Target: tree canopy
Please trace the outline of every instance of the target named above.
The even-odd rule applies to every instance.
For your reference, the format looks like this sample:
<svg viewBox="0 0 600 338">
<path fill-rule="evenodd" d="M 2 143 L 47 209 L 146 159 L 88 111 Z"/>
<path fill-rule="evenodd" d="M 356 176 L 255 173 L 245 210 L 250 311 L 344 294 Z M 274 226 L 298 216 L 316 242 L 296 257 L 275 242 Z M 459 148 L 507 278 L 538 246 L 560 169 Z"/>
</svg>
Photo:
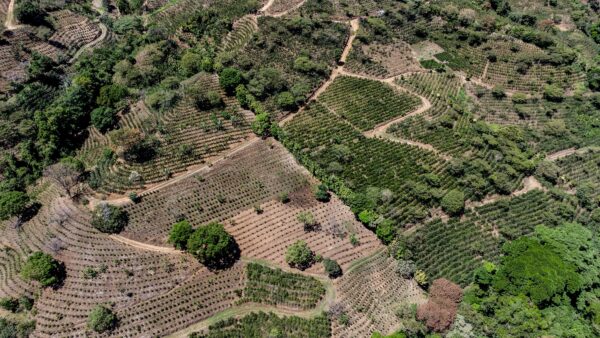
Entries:
<svg viewBox="0 0 600 338">
<path fill-rule="evenodd" d="M 194 232 L 194 230 L 191 225 L 187 220 L 183 220 L 174 224 L 169 234 L 168 242 L 174 245 L 174 247 L 181 250 L 185 250 L 187 247 L 187 243 L 190 237 Z"/>
<path fill-rule="evenodd" d="M 117 316 L 113 312 L 110 308 L 102 305 L 96 305 L 91 311 L 88 316 L 88 327 L 94 331 L 98 333 L 102 333 L 113 330 L 117 326 L 118 320 Z"/>
<path fill-rule="evenodd" d="M 91 224 L 97 229 L 102 232 L 107 233 L 119 233 L 127 225 L 128 219 L 127 213 L 119 208 L 115 206 L 104 203 L 100 203 L 95 209 L 93 213 L 92 218 Z"/>
<path fill-rule="evenodd" d="M 314 254 L 308 246 L 305 241 L 299 240 L 288 247 L 285 258 L 287 263 L 291 266 L 299 269 L 304 270 L 309 267 L 314 263 Z"/>
<path fill-rule="evenodd" d="M 65 276 L 65 271 L 62 264 L 49 255 L 38 251 L 29 256 L 27 260 L 21 269 L 20 274 L 24 279 L 38 281 L 43 287 L 55 286 L 62 282 Z"/>
<path fill-rule="evenodd" d="M 189 238 L 187 242 L 187 251 L 197 258 L 200 262 L 210 268 L 221 268 L 229 266 L 235 262 L 239 256 L 239 249 L 234 239 L 224 228 L 222 224 L 216 223 L 211 223 L 197 228 Z"/>
</svg>

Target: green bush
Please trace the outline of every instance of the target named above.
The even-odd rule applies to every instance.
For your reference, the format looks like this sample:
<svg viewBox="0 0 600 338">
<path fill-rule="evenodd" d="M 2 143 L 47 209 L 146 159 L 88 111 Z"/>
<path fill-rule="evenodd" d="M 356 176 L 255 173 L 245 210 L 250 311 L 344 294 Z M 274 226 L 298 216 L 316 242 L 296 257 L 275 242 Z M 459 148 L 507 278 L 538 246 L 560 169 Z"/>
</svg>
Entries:
<svg viewBox="0 0 600 338">
<path fill-rule="evenodd" d="M 98 230 L 104 233 L 119 233 L 127 225 L 128 219 L 127 213 L 119 208 L 115 206 L 110 205 L 106 203 L 100 203 L 95 209 L 92 218 L 91 224 Z"/>
<path fill-rule="evenodd" d="M 20 276 L 26 280 L 34 280 L 39 282 L 43 287 L 55 286 L 62 282 L 65 276 L 64 265 L 49 255 L 39 251 L 30 255 L 20 271 Z"/>
<path fill-rule="evenodd" d="M 96 305 L 89 314 L 87 323 L 89 328 L 98 333 L 101 333 L 113 330 L 117 325 L 118 319 L 112 310 L 102 305 Z"/>
<path fill-rule="evenodd" d="M 91 112 L 91 122 L 96 128 L 102 132 L 106 131 L 113 127 L 118 121 L 117 116 L 113 108 L 107 107 L 98 107 Z"/>
<path fill-rule="evenodd" d="M 464 192 L 457 190 L 451 190 L 442 198 L 441 202 L 441 206 L 443 210 L 447 213 L 451 215 L 457 215 L 461 214 L 464 208 L 465 199 Z"/>
<path fill-rule="evenodd" d="M 210 268 L 220 268 L 232 265 L 238 257 L 239 253 L 239 249 L 234 239 L 224 228 L 222 224 L 216 223 L 210 223 L 195 230 L 189 238 L 187 242 L 187 251 L 197 258 L 201 263 Z"/>
<path fill-rule="evenodd" d="M 253 132 L 257 135 L 263 137 L 267 137 L 271 135 L 270 129 L 272 124 L 271 118 L 267 112 L 263 112 L 258 114 L 257 114 L 254 120 L 251 125 Z"/>
<path fill-rule="evenodd" d="M 329 201 L 331 197 L 330 193 L 328 192 L 328 188 L 327 186 L 323 184 L 319 184 L 316 189 L 315 192 L 315 197 L 318 201 L 323 202 L 329 202 Z"/>
<path fill-rule="evenodd" d="M 279 94 L 278 95 L 276 100 L 277 102 L 278 107 L 285 110 L 291 110 L 295 108 L 296 106 L 296 101 L 292 93 L 286 91 Z"/>
<path fill-rule="evenodd" d="M 40 25 L 44 23 L 46 14 L 41 7 L 40 2 L 36 0 L 25 0 L 16 2 L 16 7 L 14 11 L 15 16 L 21 23 L 33 25 Z"/>
<path fill-rule="evenodd" d="M 548 101 L 559 102 L 563 100 L 565 94 L 563 89 L 555 85 L 545 85 L 543 95 Z"/>
<path fill-rule="evenodd" d="M 174 247 L 181 250 L 185 250 L 187 246 L 187 243 L 192 234 L 193 234 L 194 230 L 191 225 L 187 220 L 183 220 L 174 224 L 169 234 L 168 242 L 174 245 Z"/>
<path fill-rule="evenodd" d="M 235 93 L 236 88 L 242 81 L 242 73 L 238 69 L 229 67 L 222 70 L 219 75 L 219 82 L 222 88 L 229 94 Z"/>
<path fill-rule="evenodd" d="M 342 275 L 342 270 L 340 266 L 337 261 L 331 259 L 325 258 L 322 262 L 326 272 L 330 278 L 336 278 Z"/>
<path fill-rule="evenodd" d="M 287 248 L 287 250 L 285 258 L 287 263 L 292 267 L 302 270 L 304 270 L 309 267 L 314 263 L 315 257 L 313 252 L 303 240 L 299 240 Z"/>
<path fill-rule="evenodd" d="M 30 200 L 27 194 L 19 191 L 10 191 L 6 192 L 0 192 L 0 220 L 6 220 L 13 216 L 17 216 L 23 213 L 27 208 L 28 204 Z"/>
</svg>

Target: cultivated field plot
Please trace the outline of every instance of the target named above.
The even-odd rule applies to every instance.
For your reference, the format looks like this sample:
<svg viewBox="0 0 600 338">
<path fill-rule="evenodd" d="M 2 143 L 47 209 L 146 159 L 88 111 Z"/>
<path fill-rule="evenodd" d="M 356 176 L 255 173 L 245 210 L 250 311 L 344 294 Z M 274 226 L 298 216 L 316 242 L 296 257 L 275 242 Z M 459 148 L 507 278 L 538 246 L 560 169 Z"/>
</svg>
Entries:
<svg viewBox="0 0 600 338">
<path fill-rule="evenodd" d="M 24 283 L 14 269 L 20 265 L 20 261 L 34 251 L 43 251 L 51 254 L 57 259 L 65 263 L 67 277 L 64 284 L 57 290 L 45 289 L 36 300 L 36 336 L 68 336 L 85 325 L 89 311 L 98 303 L 114 303 L 116 309 L 127 309 L 138 303 L 161 294 L 170 290 L 191 276 L 201 266 L 193 260 L 182 260 L 180 256 L 141 251 L 112 240 L 91 227 L 89 214 L 81 209 L 68 199 L 60 197 L 56 190 L 50 187 L 40 197 L 43 206 L 36 216 L 26 223 L 18 230 L 6 225 L 2 231 L 3 245 L 11 247 L 2 253 L 9 259 L 1 261 L 3 282 L 0 297 L 18 297 L 24 295 L 31 296 L 38 287 L 28 283 Z M 97 276 L 93 278 L 85 277 L 89 268 L 98 271 Z"/>
<path fill-rule="evenodd" d="M 374 234 L 357 221 L 351 211 L 334 195 L 328 203 L 317 202 L 310 190 L 305 188 L 289 194 L 290 202 L 284 204 L 279 201 L 272 200 L 260 205 L 263 213 L 258 214 L 253 210 L 247 210 L 232 218 L 225 223 L 226 230 L 233 235 L 240 247 L 244 256 L 267 260 L 285 267 L 285 255 L 287 247 L 299 240 L 304 240 L 313 251 L 323 257 L 336 260 L 344 269 L 353 261 L 367 255 L 380 248 L 381 244 Z M 309 212 L 313 215 L 317 225 L 315 230 L 306 231 L 303 224 L 296 217 L 302 212 Z M 310 272 L 323 273 L 322 265 L 317 263 L 306 271 Z M 358 240 L 358 244 L 352 244 L 350 240 L 351 235 Z"/>
<path fill-rule="evenodd" d="M 349 272 L 336 282 L 338 295 L 337 301 L 342 304 L 349 318 L 349 325 L 342 325 L 333 320 L 333 337 L 369 337 L 374 331 L 383 332 L 390 332 L 401 327 L 398 318 L 395 314 L 398 306 L 402 304 L 419 304 L 426 301 L 422 290 L 418 287 L 414 281 L 404 279 L 396 273 L 397 261 L 387 256 L 383 251 L 356 263 Z"/>
<path fill-rule="evenodd" d="M 577 153 L 558 160 L 556 163 L 560 169 L 560 176 L 559 185 L 570 191 L 586 190 L 591 192 L 591 197 L 595 198 L 600 195 L 600 151 L 596 149 L 587 151 L 583 153 Z"/>
<path fill-rule="evenodd" d="M 431 279 L 444 277 L 462 285 L 470 284 L 474 269 L 479 266 L 483 260 L 495 261 L 499 258 L 501 239 L 510 240 L 532 233 L 536 225 L 543 224 L 549 226 L 555 226 L 570 220 L 574 217 L 574 208 L 567 204 L 559 202 L 540 190 L 534 190 L 521 196 L 510 198 L 505 198 L 493 203 L 478 207 L 467 213 L 463 220 L 452 220 L 446 224 L 438 219 L 425 224 L 408 237 L 409 246 L 414 252 L 418 252 L 414 258 L 417 265 L 425 271 Z"/>
<path fill-rule="evenodd" d="M 390 44 L 382 44 L 376 43 L 365 45 L 356 39 L 347 61 L 345 68 L 354 73 L 381 78 L 387 78 L 406 73 L 419 71 L 421 68 L 409 44 L 402 41 L 398 41 Z"/>
<path fill-rule="evenodd" d="M 105 166 L 98 162 L 98 155 L 112 145 L 107 137 L 90 128 L 90 136 L 79 155 L 91 165 L 97 165 L 93 173 L 99 192 L 120 193 L 130 189 L 139 189 L 147 185 L 168 179 L 171 175 L 184 171 L 191 166 L 207 163 L 242 143 L 251 136 L 250 125 L 253 114 L 246 110 L 242 110 L 222 93 L 225 107 L 205 111 L 201 111 L 189 101 L 183 100 L 172 110 L 163 115 L 150 112 L 143 103 L 139 102 L 131 108 L 131 112 L 125 115 L 120 122 L 121 128 L 138 130 L 149 135 L 156 134 L 157 126 L 160 126 L 159 138 L 161 144 L 152 159 L 141 163 L 120 161 L 111 166 Z M 213 75 L 201 74 L 193 79 L 219 92 L 217 80 Z M 222 111 L 233 110 L 228 119 L 224 117 Z"/>
<path fill-rule="evenodd" d="M 349 76 L 343 76 L 337 78 L 318 99 L 339 116 L 344 119 L 348 120 L 353 126 L 362 131 L 370 130 L 379 124 L 404 115 L 417 108 L 421 101 L 416 97 L 407 93 L 403 93 L 388 85 L 378 81 L 358 78 Z"/>
<path fill-rule="evenodd" d="M 127 207 L 130 219 L 128 226 L 122 234 L 130 238 L 151 243 L 164 244 L 172 224 L 181 219 L 186 219 L 196 227 L 214 220 L 222 221 L 236 215 L 241 211 L 275 198 L 282 193 L 290 193 L 308 185 L 311 179 L 306 172 L 283 147 L 272 141 L 263 141 L 255 139 L 248 147 L 214 166 L 193 176 L 172 184 L 160 190 L 142 196 L 142 202 Z"/>
</svg>

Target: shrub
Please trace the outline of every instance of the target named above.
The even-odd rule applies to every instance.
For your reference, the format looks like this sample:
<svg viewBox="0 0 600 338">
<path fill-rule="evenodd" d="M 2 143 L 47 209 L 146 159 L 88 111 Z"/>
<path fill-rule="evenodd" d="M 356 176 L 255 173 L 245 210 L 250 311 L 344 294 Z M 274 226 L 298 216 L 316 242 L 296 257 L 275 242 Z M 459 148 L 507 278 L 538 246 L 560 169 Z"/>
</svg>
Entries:
<svg viewBox="0 0 600 338">
<path fill-rule="evenodd" d="M 497 99 L 501 99 L 505 97 L 506 96 L 504 87 L 499 86 L 494 86 L 492 89 L 492 96 Z"/>
<path fill-rule="evenodd" d="M 543 95 L 547 100 L 555 102 L 559 102 L 563 100 L 565 94 L 563 89 L 555 85 L 545 85 Z"/>
<path fill-rule="evenodd" d="M 104 233 L 119 233 L 127 225 L 128 219 L 127 213 L 119 208 L 115 206 L 110 205 L 106 203 L 100 203 L 95 209 L 92 218 L 91 224 L 98 230 Z"/>
<path fill-rule="evenodd" d="M 450 191 L 442 198 L 441 202 L 441 206 L 444 211 L 451 215 L 458 215 L 463 212 L 464 207 L 465 197 L 463 192 L 455 189 Z"/>
<path fill-rule="evenodd" d="M 117 116 L 113 108 L 106 107 L 98 107 L 91 112 L 91 122 L 96 128 L 102 132 L 106 131 L 113 127 L 117 122 Z"/>
<path fill-rule="evenodd" d="M 587 71 L 587 79 L 588 87 L 593 90 L 595 91 L 599 91 L 600 89 L 600 67 L 593 67 Z"/>
<path fill-rule="evenodd" d="M 323 202 L 327 202 L 329 201 L 331 197 L 327 186 L 323 184 L 319 184 L 321 185 L 318 185 L 315 191 L 315 197 L 318 201 Z"/>
<path fill-rule="evenodd" d="M 268 113 L 264 112 L 257 114 L 254 120 L 251 125 L 252 130 L 255 134 L 264 138 L 271 136 L 270 130 L 272 123 L 271 118 Z"/>
<path fill-rule="evenodd" d="M 17 216 L 21 214 L 25 211 L 30 200 L 27 194 L 19 191 L 9 191 L 0 193 L 0 220 L 6 220 L 13 216 Z"/>
<path fill-rule="evenodd" d="M 119 103 L 122 100 L 128 95 L 128 91 L 127 87 L 117 84 L 107 85 L 102 87 L 96 100 L 97 104 L 101 106 L 111 107 L 115 108 Z"/>
<path fill-rule="evenodd" d="M 527 98 L 526 94 L 522 93 L 515 93 L 511 98 L 513 103 L 518 104 L 523 104 L 527 102 Z"/>
<path fill-rule="evenodd" d="M 0 299 L 0 308 L 14 313 L 17 312 L 17 311 L 19 307 L 19 303 L 17 299 L 8 297 L 6 297 Z"/>
<path fill-rule="evenodd" d="M 22 268 L 20 272 L 21 277 L 27 280 L 33 280 L 38 281 L 41 285 L 45 287 L 58 285 L 62 281 L 65 276 L 64 266 L 50 255 L 38 251 L 29 256 Z"/>
<path fill-rule="evenodd" d="M 364 224 L 370 226 L 372 226 L 375 221 L 379 218 L 379 216 L 375 211 L 369 210 L 362 210 L 358 215 L 359 220 Z"/>
<path fill-rule="evenodd" d="M 286 261 L 290 266 L 298 269 L 303 270 L 311 266 L 314 262 L 314 254 L 305 241 L 299 240 L 287 248 L 286 256 L 285 257 Z"/>
<path fill-rule="evenodd" d="M 426 287 L 428 284 L 428 279 L 427 275 L 424 271 L 420 270 L 416 270 L 414 274 L 415 281 L 416 281 L 418 285 L 422 287 Z"/>
<path fill-rule="evenodd" d="M 296 106 L 296 101 L 294 97 L 290 92 L 286 91 L 279 94 L 278 95 L 276 101 L 279 108 L 286 110 L 291 110 L 295 108 Z"/>
<path fill-rule="evenodd" d="M 337 262 L 337 261 L 330 259 L 326 258 L 322 260 L 322 262 L 326 272 L 330 278 L 336 278 L 342 275 L 342 270 L 340 266 Z"/>
<path fill-rule="evenodd" d="M 385 244 L 389 244 L 395 237 L 396 233 L 396 229 L 395 224 L 392 220 L 386 219 L 377 225 L 376 232 L 377 237 Z"/>
<path fill-rule="evenodd" d="M 192 233 L 187 242 L 187 251 L 197 258 L 201 263 L 210 268 L 220 268 L 228 266 L 234 263 L 239 253 L 239 249 L 234 239 L 230 234 L 226 232 L 222 224 L 216 223 L 211 223 L 197 229 Z"/>
<path fill-rule="evenodd" d="M 97 333 L 101 333 L 113 330 L 116 326 L 118 321 L 117 317 L 112 310 L 102 305 L 96 305 L 88 315 L 88 327 Z"/>
<path fill-rule="evenodd" d="M 168 242 L 174 245 L 174 247 L 180 250 L 185 250 L 187 246 L 187 243 L 189 239 L 194 232 L 194 230 L 191 225 L 187 220 L 183 220 L 174 224 L 169 234 Z"/>
<path fill-rule="evenodd" d="M 309 211 L 301 211 L 297 216 L 298 221 L 302 223 L 304 226 L 304 230 L 308 232 L 309 231 L 314 231 L 318 224 L 314 217 L 314 215 Z"/>
<path fill-rule="evenodd" d="M 232 94 L 235 90 L 238 85 L 242 83 L 242 73 L 238 69 L 229 67 L 222 70 L 219 75 L 219 82 L 221 86 L 228 94 Z"/>
</svg>

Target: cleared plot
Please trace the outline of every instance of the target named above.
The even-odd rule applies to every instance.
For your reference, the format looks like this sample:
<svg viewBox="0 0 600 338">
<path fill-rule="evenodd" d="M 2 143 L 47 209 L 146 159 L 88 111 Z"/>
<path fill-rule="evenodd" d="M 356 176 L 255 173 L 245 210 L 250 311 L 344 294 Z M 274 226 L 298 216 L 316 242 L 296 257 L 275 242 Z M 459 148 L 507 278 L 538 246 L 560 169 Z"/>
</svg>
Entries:
<svg viewBox="0 0 600 338">
<path fill-rule="evenodd" d="M 164 244 L 172 224 L 178 220 L 183 218 L 198 226 L 214 220 L 223 221 L 234 216 L 243 210 L 275 198 L 280 194 L 292 192 L 301 187 L 306 186 L 310 179 L 305 170 L 297 164 L 292 156 L 276 142 L 257 140 L 246 148 L 212 167 L 196 175 L 144 196 L 143 194 L 141 203 L 131 205 L 126 208 L 130 217 L 129 225 L 122 234 L 133 239 L 151 243 Z"/>
<path fill-rule="evenodd" d="M 259 312 L 250 314 L 241 318 L 233 318 L 221 321 L 209 326 L 209 329 L 204 332 L 196 332 L 190 335 L 191 338 L 197 338 L 201 337 L 212 338 L 243 337 L 266 337 L 277 331 L 287 337 L 309 338 L 310 337 L 327 337 L 331 336 L 331 322 L 324 314 L 311 319 L 306 319 L 294 316 L 290 317 L 279 317 L 272 313 Z"/>
<path fill-rule="evenodd" d="M 238 303 L 243 303 L 250 302 L 282 306 L 283 307 L 293 309 L 307 309 L 314 308 L 325 295 L 325 289 L 322 283 L 312 277 L 283 271 L 280 269 L 275 269 L 254 263 L 249 263 L 246 268 L 247 282 L 243 291 L 243 295 Z"/>
<path fill-rule="evenodd" d="M 371 129 L 381 123 L 406 114 L 411 111 L 417 108 L 421 102 L 418 97 L 405 93 L 400 92 L 388 85 L 374 80 L 370 80 L 347 76 L 343 76 L 337 78 L 318 99 L 338 115 L 347 120 L 359 130 L 364 131 Z"/>
<path fill-rule="evenodd" d="M 355 41 L 347 62 L 344 68 L 354 73 L 381 78 L 387 78 L 405 73 L 418 71 L 421 69 L 418 62 L 414 56 L 411 47 L 405 42 L 399 41 L 389 44 L 381 44 L 377 43 L 369 44 L 363 44 L 356 40 Z"/>
<path fill-rule="evenodd" d="M 18 230 L 8 226 L 2 230 L 2 238 L 9 242 L 12 248 L 7 255 L 15 257 L 2 261 L 3 276 L 7 278 L 1 283 L 0 297 L 31 294 L 39 287 L 31 288 L 28 283 L 23 283 L 15 273 L 20 261 L 35 251 L 43 251 L 51 254 L 57 259 L 65 263 L 67 276 L 63 285 L 55 290 L 45 289 L 36 301 L 36 327 L 35 336 L 59 336 L 64 337 L 74 334 L 82 324 L 84 327 L 89 311 L 98 303 L 114 303 L 117 311 L 128 309 L 139 303 L 167 292 L 174 288 L 202 268 L 192 259 L 186 261 L 180 256 L 141 251 L 112 240 L 104 234 L 99 233 L 89 224 L 90 216 L 67 199 L 59 197 L 58 192 L 51 188 L 39 197 L 43 205 L 36 216 L 26 223 Z M 84 273 L 90 269 L 96 271 L 98 276 L 91 278 Z"/>
<path fill-rule="evenodd" d="M 91 42 L 99 36 L 101 32 L 97 24 L 93 23 L 87 18 L 81 15 L 72 12 L 68 10 L 60 10 L 62 11 L 53 12 L 52 17 L 55 21 L 57 26 L 57 30 L 48 40 L 50 44 L 61 46 L 68 54 L 73 53 L 84 45 Z"/>
<path fill-rule="evenodd" d="M 554 226 L 571 219 L 574 215 L 574 209 L 569 205 L 556 201 L 546 194 L 539 190 L 534 190 L 528 193 L 510 199 L 506 199 L 471 210 L 462 220 L 453 219 L 447 223 L 437 220 L 427 223 L 408 236 L 407 242 L 413 253 L 418 267 L 426 272 L 431 280 L 443 277 L 465 286 L 471 282 L 474 269 L 478 267 L 483 260 L 496 261 L 499 257 L 501 238 L 511 240 L 533 232 L 535 226 L 542 224 L 549 226 Z"/>
<path fill-rule="evenodd" d="M 382 246 L 373 233 L 356 221 L 352 212 L 335 195 L 327 204 L 316 201 L 310 189 L 302 189 L 289 195 L 291 201 L 285 204 L 272 200 L 260 205 L 263 213 L 258 214 L 253 210 L 246 210 L 226 222 L 225 226 L 228 232 L 232 234 L 241 248 L 243 256 L 267 260 L 286 267 L 285 256 L 286 248 L 298 240 L 304 240 L 315 253 L 336 260 L 344 269 L 353 261 L 370 254 Z M 297 215 L 302 212 L 311 212 L 317 224 L 315 231 L 305 231 L 302 223 L 297 219 Z M 322 264 L 317 263 L 308 269 L 309 272 L 323 273 Z M 352 245 L 349 238 L 353 234 L 358 240 L 360 244 Z"/>
<path fill-rule="evenodd" d="M 400 277 L 396 272 L 397 261 L 387 256 L 383 251 L 359 262 L 345 275 L 336 284 L 338 297 L 336 301 L 342 304 L 349 318 L 349 325 L 343 325 L 333 320 L 333 337 L 368 337 L 374 332 L 390 332 L 401 327 L 399 321 L 395 313 L 398 306 L 402 304 L 418 304 L 425 301 L 425 296 L 422 291 L 413 280 L 407 280 Z"/>
<path fill-rule="evenodd" d="M 248 15 L 236 21 L 233 25 L 232 29 L 221 43 L 220 48 L 220 53 L 235 53 L 241 50 L 249 43 L 252 38 L 254 34 L 258 30 L 258 26 L 256 16 L 252 15 Z"/>
</svg>

